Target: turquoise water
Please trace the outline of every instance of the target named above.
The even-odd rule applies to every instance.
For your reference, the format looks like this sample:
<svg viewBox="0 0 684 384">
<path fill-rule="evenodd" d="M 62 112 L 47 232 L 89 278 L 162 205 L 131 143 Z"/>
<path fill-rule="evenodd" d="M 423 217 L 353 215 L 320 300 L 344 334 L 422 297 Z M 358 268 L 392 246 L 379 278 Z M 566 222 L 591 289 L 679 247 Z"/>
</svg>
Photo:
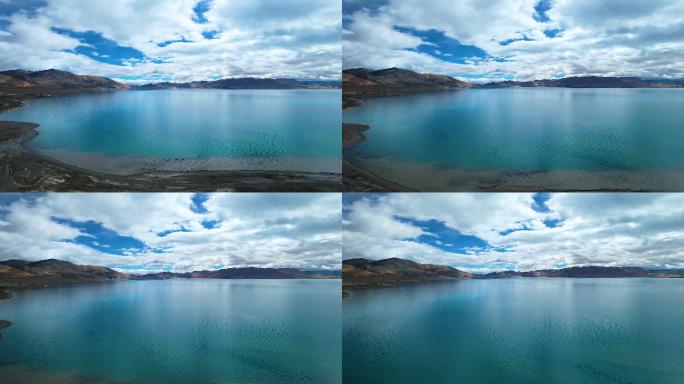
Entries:
<svg viewBox="0 0 684 384">
<path fill-rule="evenodd" d="M 38 373 L 49 372 L 57 377 L 64 372 L 88 380 L 102 380 L 132 383 L 338 383 L 341 379 L 341 327 L 340 280 L 169 280 L 165 281 L 131 281 L 18 292 L 16 299 L 0 302 L 0 319 L 10 320 L 15 324 L 2 331 L 4 337 L 0 341 L 0 377 L 8 377 L 4 371 L 19 367 Z"/>
<path fill-rule="evenodd" d="M 84 94 L 27 101 L 27 108 L 12 110 L 2 115 L 3 120 L 26 121 L 40 124 L 39 136 L 28 144 L 38 151 L 72 162 L 80 155 L 95 154 L 106 157 L 130 157 L 182 159 L 233 159 L 228 166 L 239 168 L 244 162 L 246 168 L 253 168 L 249 161 L 255 159 L 271 162 L 270 167 L 296 159 L 309 163 L 314 162 L 329 163 L 340 158 L 340 118 L 340 90 L 160 90 L 156 91 L 121 91 Z"/>
<path fill-rule="evenodd" d="M 533 172 L 564 171 L 581 171 L 684 170 L 684 89 L 604 89 L 523 88 L 519 89 L 478 89 L 382 98 L 367 100 L 362 106 L 344 111 L 344 122 L 367 124 L 371 127 L 366 133 L 368 140 L 349 150 L 348 156 L 354 163 L 371 168 L 380 160 L 386 163 L 429 164 L 439 168 L 453 168 L 478 171 Z M 397 175 L 381 175 L 397 180 L 401 171 L 397 169 Z"/>
<path fill-rule="evenodd" d="M 354 290 L 350 298 L 343 300 L 343 383 L 358 384 L 447 383 L 582 384 L 680 384 L 684 374 L 684 279 L 536 279 L 471 280 L 372 290 Z"/>
</svg>

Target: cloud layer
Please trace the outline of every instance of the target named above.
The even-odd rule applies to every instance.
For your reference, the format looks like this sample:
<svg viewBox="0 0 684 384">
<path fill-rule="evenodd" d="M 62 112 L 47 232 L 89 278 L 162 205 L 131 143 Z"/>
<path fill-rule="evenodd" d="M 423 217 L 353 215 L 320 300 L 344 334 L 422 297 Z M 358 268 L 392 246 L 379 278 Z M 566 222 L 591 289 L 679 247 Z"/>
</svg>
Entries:
<svg viewBox="0 0 684 384">
<path fill-rule="evenodd" d="M 444 73 L 476 81 L 486 81 L 494 79 L 516 79 L 521 80 L 585 75 L 684 78 L 684 68 L 680 65 L 684 48 L 684 2 L 677 0 L 599 0 L 462 0 L 455 2 L 448 0 L 344 0 L 343 63 L 344 68 L 358 67 L 383 68 L 395 66 L 426 72 Z M 484 50 L 484 55 L 465 55 L 456 48 L 459 44 Z M 452 43 L 446 45 L 443 39 L 425 38 L 425 31 L 442 32 Z M 423 31 L 422 37 L 409 31 Z"/>
<path fill-rule="evenodd" d="M 164 271 L 188 271 L 250 266 L 263 267 L 291 267 L 305 269 L 339 269 L 341 259 L 340 194 L 249 194 L 223 193 L 203 195 L 158 193 L 72 194 L 51 193 L 43 195 L 0 195 L 0 260 L 15 258 L 34 260 L 56 258 L 81 264 L 102 265 L 133 273 Z"/>
<path fill-rule="evenodd" d="M 511 269 L 520 271 L 586 265 L 615 266 L 636 266 L 650 268 L 684 268 L 684 194 L 575 193 L 547 195 L 512 193 L 481 193 L 469 194 L 455 193 L 451 194 L 407 194 L 367 195 L 359 199 L 345 194 L 343 227 L 344 231 L 343 259 L 360 257 L 375 259 L 398 257 L 423 262 L 450 265 L 466 270 L 477 272 Z"/>
<path fill-rule="evenodd" d="M 20 68 L 34 70 L 53 68 L 88 74 L 106 76 L 131 82 L 156 80 L 175 81 L 200 80 L 245 76 L 264 77 L 291 77 L 303 79 L 338 79 L 340 75 L 341 45 L 341 5 L 338 1 L 320 0 L 275 1 L 259 0 L 241 1 L 219 0 L 126 0 L 105 2 L 82 0 L 0 0 L 0 70 Z"/>
</svg>

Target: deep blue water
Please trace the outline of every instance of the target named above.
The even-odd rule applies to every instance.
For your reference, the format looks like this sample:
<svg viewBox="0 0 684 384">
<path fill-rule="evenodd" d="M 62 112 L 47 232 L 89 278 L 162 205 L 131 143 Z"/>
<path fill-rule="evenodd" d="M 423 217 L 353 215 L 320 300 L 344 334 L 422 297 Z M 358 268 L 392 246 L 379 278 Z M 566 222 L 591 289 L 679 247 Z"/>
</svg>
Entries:
<svg viewBox="0 0 684 384">
<path fill-rule="evenodd" d="M 340 90 L 158 90 L 154 91 L 121 91 L 83 94 L 26 101 L 27 107 L 10 111 L 2 115 L 3 120 L 26 121 L 40 124 L 39 136 L 28 144 L 35 149 L 68 162 L 88 163 L 87 156 L 168 159 L 226 159 L 227 168 L 255 168 L 254 161 L 265 162 L 264 168 L 296 168 L 298 164 L 322 163 L 318 168 L 331 168 L 340 157 L 340 128 L 341 115 Z"/>
<path fill-rule="evenodd" d="M 356 164 L 384 174 L 380 175 L 401 183 L 401 172 L 409 172 L 402 165 L 428 164 L 437 168 L 483 171 L 519 172 L 586 171 L 684 170 L 684 89 L 610 89 L 510 88 L 506 89 L 477 89 L 419 94 L 366 100 L 362 106 L 345 110 L 343 118 L 345 122 L 369 125 L 367 140 L 348 151 L 348 157 Z M 377 167 L 378 161 L 387 164 L 398 164 L 395 171 Z"/>
<path fill-rule="evenodd" d="M 16 298 L 0 302 L 0 318 L 12 321 L 14 325 L 2 331 L 4 337 L 0 341 L 0 382 L 11 383 L 13 375 L 40 377 L 43 382 L 77 382 L 169 383 L 339 383 L 341 379 L 341 313 L 339 280 L 197 280 L 129 281 L 17 292 Z"/>
<path fill-rule="evenodd" d="M 343 382 L 351 384 L 412 384 L 416 383 L 451 384 L 455 383 L 566 384 L 680 384 L 684 376 L 684 279 L 531 279 L 468 280 L 380 289 L 354 290 L 351 297 L 343 300 Z"/>
</svg>

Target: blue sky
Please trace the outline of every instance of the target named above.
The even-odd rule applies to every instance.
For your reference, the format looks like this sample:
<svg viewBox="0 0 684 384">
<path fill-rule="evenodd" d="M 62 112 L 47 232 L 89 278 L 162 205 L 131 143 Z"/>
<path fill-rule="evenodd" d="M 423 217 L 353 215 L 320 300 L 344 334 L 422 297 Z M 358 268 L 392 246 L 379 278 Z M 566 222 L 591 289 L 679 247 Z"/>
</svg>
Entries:
<svg viewBox="0 0 684 384">
<path fill-rule="evenodd" d="M 305 269 L 338 269 L 341 259 L 340 194 L 103 194 L 0 194 L 0 260 L 16 258 L 30 260 L 56 258 L 82 264 L 105 266 L 132 273 L 207 270 L 225 267 L 291 267 Z"/>
<path fill-rule="evenodd" d="M 681 268 L 684 264 L 684 197 L 679 194 L 628 194 L 596 193 L 579 194 L 467 193 L 441 194 L 420 193 L 416 194 L 380 194 L 344 195 L 344 259 L 362 257 L 372 259 L 399 257 L 421 262 L 447 265 L 474 272 L 484 273 L 499 270 L 530 270 L 590 265 L 617 266 L 638 266 L 648 268 Z"/>
<path fill-rule="evenodd" d="M 165 78 L 180 81 L 252 76 L 257 77 L 288 77 L 302 79 L 339 80 L 341 60 L 341 4 L 325 0 L 298 0 L 297 6 L 263 0 L 240 2 L 224 0 L 163 0 L 152 2 L 97 2 L 85 0 L 1 0 L 0 5 L 0 70 L 20 68 L 35 70 L 54 68 L 85 74 L 101 75 L 131 82 L 158 81 Z"/>
<path fill-rule="evenodd" d="M 446 0 L 343 0 L 343 68 L 366 67 L 377 69 L 396 66 L 423 72 L 439 73 L 481 82 L 508 79 L 524 80 L 556 77 L 560 74 L 568 75 L 637 76 L 652 78 L 684 78 L 684 69 L 680 64 L 684 50 L 684 3 L 678 0 L 634 1 L 610 0 L 495 0 L 491 1 L 463 0 L 456 3 Z"/>
</svg>

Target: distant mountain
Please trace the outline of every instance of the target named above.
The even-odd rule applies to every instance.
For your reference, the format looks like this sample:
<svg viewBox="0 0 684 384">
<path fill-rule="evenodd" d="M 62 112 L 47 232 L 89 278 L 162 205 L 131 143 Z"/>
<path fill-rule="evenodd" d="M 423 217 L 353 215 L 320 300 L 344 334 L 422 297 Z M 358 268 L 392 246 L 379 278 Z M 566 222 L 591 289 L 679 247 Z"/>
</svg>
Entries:
<svg viewBox="0 0 684 384">
<path fill-rule="evenodd" d="M 79 75 L 64 71 L 52 69 L 43 71 L 29 71 L 17 69 L 0 72 L 0 92 L 11 92 L 26 93 L 89 90 L 138 89 L 154 90 L 159 89 L 174 89 L 178 88 L 185 89 L 307 89 L 340 88 L 340 81 L 307 80 L 303 81 L 281 78 L 277 79 L 265 78 L 230 78 L 211 81 L 200 81 L 181 83 L 172 83 L 168 82 L 148 84 L 139 86 L 132 86 L 102 77 Z"/>
<path fill-rule="evenodd" d="M 636 267 L 612 267 L 590 266 L 572 267 L 560 269 L 552 269 L 523 272 L 509 271 L 497 272 L 475 276 L 475 278 L 486 279 L 508 278 L 515 277 L 554 277 L 577 278 L 615 278 L 638 277 L 650 277 L 673 278 L 684 277 L 684 274 L 678 271 L 663 271 L 665 270 L 654 271 Z"/>
<path fill-rule="evenodd" d="M 36 287 L 85 282 L 116 280 L 158 280 L 184 278 L 223 279 L 336 279 L 340 277 L 339 271 L 304 271 L 292 268 L 259 268 L 255 267 L 231 268 L 209 271 L 199 271 L 183 273 L 164 272 L 142 275 L 132 275 L 121 273 L 105 267 L 78 265 L 69 262 L 53 259 L 32 262 L 21 260 L 12 260 L 0 261 L 0 288 Z"/>
<path fill-rule="evenodd" d="M 0 90 L 16 89 L 21 90 L 30 90 L 34 88 L 38 88 L 46 90 L 75 89 L 126 89 L 128 86 L 110 79 L 102 77 L 79 75 L 64 71 L 51 69 L 49 70 L 32 72 L 23 70 L 12 70 L 0 72 Z"/>
<path fill-rule="evenodd" d="M 345 108 L 360 104 L 360 100 L 374 97 L 395 96 L 419 92 L 450 90 L 466 88 L 499 88 L 522 87 L 553 87 L 576 88 L 680 88 L 684 87 L 684 81 L 680 80 L 650 79 L 642 79 L 634 77 L 605 77 L 593 76 L 525 81 L 505 81 L 482 84 L 474 84 L 443 75 L 429 74 L 424 74 L 401 68 L 391 68 L 379 70 L 372 70 L 365 68 L 354 68 L 343 70 L 343 100 Z"/>
<path fill-rule="evenodd" d="M 486 274 L 472 274 L 448 266 L 429 264 L 421 264 L 409 260 L 394 258 L 374 261 L 361 258 L 344 260 L 342 273 L 344 285 L 350 287 L 360 287 L 387 286 L 411 283 L 446 280 L 461 278 L 483 279 L 522 278 L 544 277 L 553 278 L 626 278 L 642 277 L 655 278 L 684 278 L 682 271 L 672 270 L 650 270 L 634 267 L 607 267 L 593 266 L 540 270 L 524 272 L 510 271 L 497 272 Z"/>
<path fill-rule="evenodd" d="M 345 286 L 388 286 L 409 283 L 432 281 L 448 280 L 458 278 L 473 278 L 472 274 L 451 267 L 431 264 L 422 264 L 411 261 L 398 258 L 393 258 L 374 261 L 362 258 L 343 260 L 342 278 Z"/>
<path fill-rule="evenodd" d="M 372 70 L 364 68 L 356 68 L 343 70 L 343 80 L 342 84 L 344 96 L 348 99 L 359 99 L 372 97 L 393 96 L 411 93 L 429 91 L 468 88 L 471 84 L 448 76 L 432 74 L 423 74 L 400 68 L 391 68 L 379 70 Z"/>
<path fill-rule="evenodd" d="M 79 265 L 64 261 L 53 259 L 31 262 L 20 260 L 9 260 L 0 262 L 0 287 L 14 288 L 23 287 L 49 286 L 62 284 L 118 280 L 124 280 L 128 278 L 128 275 L 103 267 Z"/>
<path fill-rule="evenodd" d="M 680 81 L 660 80 L 645 80 L 633 77 L 608 77 L 588 76 L 586 77 L 570 77 L 558 79 L 553 79 L 526 81 L 519 82 L 517 81 L 509 81 L 495 82 L 479 85 L 478 88 L 498 88 L 521 87 L 553 87 L 576 88 L 679 88 L 684 87 L 684 83 Z"/>
<path fill-rule="evenodd" d="M 266 268 L 247 267 L 243 268 L 231 268 L 212 271 L 200 271 L 181 273 L 164 272 L 137 276 L 131 276 L 132 279 L 143 280 L 154 280 L 183 278 L 181 279 L 200 278 L 223 279 L 315 279 L 340 278 L 334 273 L 315 271 L 303 271 L 292 268 Z"/>
<path fill-rule="evenodd" d="M 339 82 L 329 81 L 331 82 L 321 81 L 300 81 L 292 79 L 251 78 L 228 78 L 214 81 L 199 81 L 180 83 L 173 83 L 167 82 L 147 84 L 140 86 L 133 86 L 130 88 L 145 90 L 168 89 L 308 89 L 331 88 L 339 88 Z"/>
</svg>

